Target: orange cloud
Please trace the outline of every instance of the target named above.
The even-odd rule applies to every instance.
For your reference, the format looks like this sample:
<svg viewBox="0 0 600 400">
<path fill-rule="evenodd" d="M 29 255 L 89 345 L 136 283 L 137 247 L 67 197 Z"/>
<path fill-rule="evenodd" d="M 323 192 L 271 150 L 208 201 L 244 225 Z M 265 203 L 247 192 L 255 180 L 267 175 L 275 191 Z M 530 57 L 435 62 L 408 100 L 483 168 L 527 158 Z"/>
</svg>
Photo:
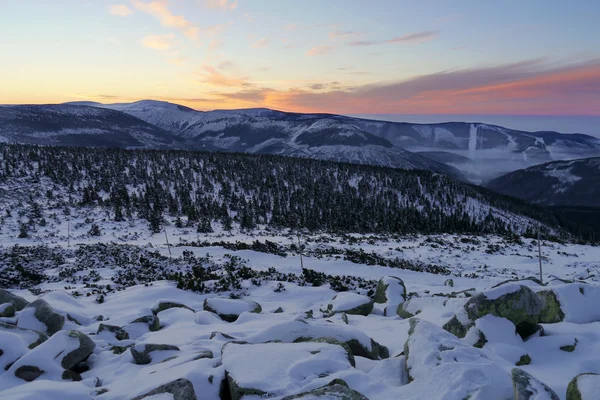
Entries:
<svg viewBox="0 0 600 400">
<path fill-rule="evenodd" d="M 332 52 L 334 48 L 331 46 L 317 46 L 319 47 L 314 47 L 309 50 L 306 54 L 307 56 L 311 56 L 324 55 Z"/>
<path fill-rule="evenodd" d="M 600 60 L 555 68 L 548 68 L 539 60 L 529 60 L 518 63 L 481 68 L 441 72 L 436 74 L 418 76 L 402 82 L 366 85 L 352 88 L 348 88 L 337 82 L 324 90 L 325 86 L 313 86 L 308 89 L 294 88 L 281 91 L 265 88 L 242 89 L 235 93 L 220 94 L 221 98 L 227 100 L 243 101 L 250 106 L 261 106 L 291 111 L 308 112 L 325 112 L 349 114 L 388 113 L 457 114 L 564 114 L 600 115 Z"/>
<path fill-rule="evenodd" d="M 247 87 L 252 85 L 247 78 L 238 77 L 232 76 L 228 76 L 224 74 L 212 66 L 210 65 L 203 65 L 200 72 L 201 78 L 200 82 L 213 86 L 224 87 Z"/>
<path fill-rule="evenodd" d="M 174 34 L 170 33 L 171 34 L 159 35 L 148 35 L 142 39 L 142 43 L 145 47 L 160 51 L 165 51 L 170 49 L 175 36 Z"/>
<path fill-rule="evenodd" d="M 192 39 L 197 39 L 200 31 L 200 29 L 183 16 L 174 15 L 169 9 L 169 4 L 168 0 L 158 0 L 147 2 L 139 0 L 132 0 L 132 4 L 139 10 L 155 17 L 164 27 L 171 28 L 175 28 L 181 31 L 186 36 Z"/>
<path fill-rule="evenodd" d="M 220 9 L 226 11 L 235 10 L 237 7 L 237 1 L 221 0 L 205 0 L 205 6 L 209 8 L 216 9 Z"/>
<path fill-rule="evenodd" d="M 128 6 L 121 4 L 110 5 L 109 12 L 112 14 L 118 16 L 127 16 L 133 13 L 133 12 Z"/>
</svg>

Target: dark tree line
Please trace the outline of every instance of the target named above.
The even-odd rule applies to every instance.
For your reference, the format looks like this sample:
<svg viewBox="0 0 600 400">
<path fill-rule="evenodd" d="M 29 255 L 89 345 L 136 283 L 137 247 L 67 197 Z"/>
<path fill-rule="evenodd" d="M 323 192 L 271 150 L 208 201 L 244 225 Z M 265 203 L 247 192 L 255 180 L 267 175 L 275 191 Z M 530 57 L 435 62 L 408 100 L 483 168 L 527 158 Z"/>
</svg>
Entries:
<svg viewBox="0 0 600 400">
<path fill-rule="evenodd" d="M 152 150 L 95 149 L 0 144 L 0 184 L 11 179 L 22 179 L 31 182 L 50 181 L 54 187 L 48 191 L 55 199 L 59 192 L 70 206 L 101 206 L 107 208 L 112 219 L 119 222 L 134 216 L 147 219 L 150 229 L 159 232 L 165 217 L 179 218 L 177 223 L 195 227 L 200 232 L 211 232 L 213 223 L 219 223 L 226 229 L 231 229 L 233 222 L 239 223 L 242 229 L 253 229 L 258 223 L 274 227 L 342 232 L 409 233 L 489 233 L 506 234 L 531 232 L 538 223 L 531 223 L 526 217 L 538 220 L 562 233 L 568 232 L 587 240 L 596 240 L 594 233 L 570 222 L 548 209 L 530 205 L 522 201 L 457 181 L 440 174 L 424 171 L 409 171 L 380 167 L 263 155 Z"/>
</svg>

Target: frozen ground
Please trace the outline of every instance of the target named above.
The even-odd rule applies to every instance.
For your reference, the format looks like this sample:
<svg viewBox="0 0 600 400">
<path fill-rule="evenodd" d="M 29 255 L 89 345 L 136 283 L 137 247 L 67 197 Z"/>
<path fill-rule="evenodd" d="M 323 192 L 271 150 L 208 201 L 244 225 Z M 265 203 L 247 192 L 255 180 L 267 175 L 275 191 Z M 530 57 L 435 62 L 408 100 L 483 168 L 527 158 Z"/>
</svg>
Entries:
<svg viewBox="0 0 600 400">
<path fill-rule="evenodd" d="M 600 373 L 600 287 L 600 248 L 589 246 L 542 241 L 544 286 L 529 279 L 491 289 L 504 281 L 538 276 L 537 243 L 531 239 L 445 235 L 405 237 L 357 235 L 301 234 L 304 268 L 332 277 L 343 276 L 342 283 L 351 292 L 338 296 L 327 281 L 319 286 L 302 271 L 295 233 L 258 230 L 248 234 L 238 230 L 199 234 L 193 228 L 167 227 L 166 233 L 151 234 L 145 222 L 118 223 L 102 221 L 102 214 L 73 215 L 70 222 L 62 216 L 20 240 L 15 218 L 6 217 L 0 233 L 1 250 L 0 277 L 16 273 L 16 261 L 44 267 L 22 255 L 42 243 L 64 256 L 58 263 L 50 260 L 36 284 L 10 284 L 10 292 L 30 302 L 42 298 L 52 307 L 48 310 L 30 306 L 12 313 L 6 311 L 15 302 L 0 296 L 0 344 L 0 399 L 131 399 L 146 395 L 152 399 L 282 398 L 303 393 L 309 398 L 337 399 L 360 394 L 370 399 L 513 399 L 513 385 L 520 390 L 524 385 L 512 369 L 518 366 L 527 377 L 524 391 L 537 395 L 536 399 L 567 398 L 567 385 L 581 373 Z M 100 257 L 94 251 L 76 253 L 81 244 L 112 243 L 161 254 L 150 260 L 175 272 L 189 273 L 194 265 L 212 265 L 215 275 L 239 279 L 224 291 L 213 285 L 206 292 L 177 289 L 178 280 L 138 281 L 140 276 L 159 276 L 137 268 L 138 259 L 122 264 Z M 544 329 L 524 336 L 519 317 L 502 312 L 528 303 L 524 312 Z M 487 301 L 501 301 L 506 305 L 476 317 L 467 315 L 477 306 L 466 306 L 481 291 Z M 77 330 L 91 339 L 93 349 L 79 352 L 76 365 L 65 368 L 66 355 L 85 347 L 65 331 Z M 585 400 L 598 394 L 596 375 L 585 375 L 577 379 Z M 462 339 L 442 329 L 456 313 L 468 332 Z M 280 280 L 235 273 L 245 267 L 266 273 L 272 268 L 288 277 Z M 399 277 L 405 286 L 390 284 L 374 292 L 376 281 L 385 276 Z M 552 292 L 560 312 L 541 299 L 540 292 Z M 29 382 L 21 376 L 32 378 L 19 367 L 36 367 L 43 372 Z M 36 331 L 45 332 L 49 338 L 35 347 Z M 91 223 L 99 224 L 101 236 L 88 235 Z M 57 334 L 48 326 L 60 319 L 64 318 Z M 509 295 L 535 296 L 511 302 Z M 14 245 L 29 246 L 23 252 L 14 252 Z M 275 244 L 250 249 L 254 242 Z M 168 307 L 165 302 L 176 302 L 187 307 Z M 215 296 L 234 300 L 204 301 Z M 67 241 L 67 224 L 72 231 Z"/>
</svg>

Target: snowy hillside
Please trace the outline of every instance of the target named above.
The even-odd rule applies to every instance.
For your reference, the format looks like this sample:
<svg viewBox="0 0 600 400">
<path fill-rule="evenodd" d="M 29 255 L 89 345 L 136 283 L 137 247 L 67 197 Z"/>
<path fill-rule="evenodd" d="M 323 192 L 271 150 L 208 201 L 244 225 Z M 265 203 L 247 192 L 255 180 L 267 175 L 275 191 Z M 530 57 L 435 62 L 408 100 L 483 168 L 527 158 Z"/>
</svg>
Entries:
<svg viewBox="0 0 600 400">
<path fill-rule="evenodd" d="M 495 179 L 488 183 L 487 187 L 496 191 L 524 199 L 531 202 L 547 205 L 574 206 L 600 207 L 600 157 L 576 160 L 552 162 L 513 172 Z"/>
<path fill-rule="evenodd" d="M 6 142 L 14 142 L 53 145 L 141 148 L 167 148 L 181 145 L 182 140 L 166 131 L 148 123 L 124 113 L 87 106 L 65 105 L 34 105 L 30 106 L 6 106 L 0 107 L 0 136 Z"/>
<path fill-rule="evenodd" d="M 309 130 L 322 140 L 313 142 L 313 146 L 327 146 L 332 145 L 325 138 L 331 129 L 341 132 L 358 131 L 384 139 L 388 142 L 384 147 L 393 147 L 421 153 L 426 156 L 429 151 L 435 153 L 433 159 L 458 169 L 472 181 L 480 183 L 510 171 L 549 161 L 600 155 L 600 140 L 591 136 L 576 134 L 562 134 L 555 132 L 524 132 L 482 123 L 456 122 L 433 124 L 418 124 L 378 121 L 327 114 L 309 114 L 289 113 L 265 109 L 256 109 L 202 112 L 194 111 L 179 112 L 174 104 L 151 101 L 142 101 L 130 104 L 104 105 L 100 106 L 123 111 L 187 138 L 196 138 L 206 144 L 229 149 L 233 147 L 236 151 L 253 152 L 252 148 L 240 146 L 239 142 L 245 139 L 249 132 L 258 132 L 260 142 L 273 141 L 280 143 L 276 148 L 290 148 L 310 155 L 312 149 L 300 149 L 294 138 L 301 132 Z M 367 160 L 369 164 L 395 166 L 387 161 L 380 162 L 378 157 L 372 157 L 368 154 L 359 154 L 355 158 Z M 236 137 L 236 141 L 227 141 L 222 138 Z M 341 159 L 334 152 L 330 159 Z M 397 154 L 382 158 L 398 158 Z M 319 159 L 326 156 L 320 151 Z M 419 162 L 410 158 L 409 162 Z M 362 151 L 356 147 L 357 154 Z"/>
<path fill-rule="evenodd" d="M 0 144 L 0 327 L 0 398 L 10 400 L 98 399 L 251 400 L 334 399 L 373 400 L 430 398 L 444 400 L 594 399 L 598 387 L 600 336 L 599 250 L 596 246 L 576 244 L 575 227 L 561 227 L 552 212 L 461 183 L 439 174 L 263 155 L 217 154 L 195 152 L 44 147 Z M 527 238 L 541 221 L 542 242 Z M 544 273 L 540 282 L 538 254 L 540 250 Z"/>
</svg>

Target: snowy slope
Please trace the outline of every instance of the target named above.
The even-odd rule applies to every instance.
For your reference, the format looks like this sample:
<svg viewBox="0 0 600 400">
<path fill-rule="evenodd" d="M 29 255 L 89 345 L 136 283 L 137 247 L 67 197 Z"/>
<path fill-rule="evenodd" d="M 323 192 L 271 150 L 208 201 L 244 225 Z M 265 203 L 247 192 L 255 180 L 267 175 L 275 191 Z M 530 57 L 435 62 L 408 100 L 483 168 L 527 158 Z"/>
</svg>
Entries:
<svg viewBox="0 0 600 400">
<path fill-rule="evenodd" d="M 145 148 L 165 148 L 177 146 L 183 141 L 166 131 L 137 118 L 121 112 L 89 106 L 66 105 L 38 105 L 8 106 L 0 107 L 0 136 L 7 142 L 20 142 L 37 144 L 112 147 Z"/>
<path fill-rule="evenodd" d="M 568 161 L 558 161 L 544 164 L 513 172 L 495 179 L 488 183 L 487 187 L 498 192 L 522 198 L 531 202 L 548 205 L 575 206 L 600 207 L 600 157 Z"/>
</svg>

